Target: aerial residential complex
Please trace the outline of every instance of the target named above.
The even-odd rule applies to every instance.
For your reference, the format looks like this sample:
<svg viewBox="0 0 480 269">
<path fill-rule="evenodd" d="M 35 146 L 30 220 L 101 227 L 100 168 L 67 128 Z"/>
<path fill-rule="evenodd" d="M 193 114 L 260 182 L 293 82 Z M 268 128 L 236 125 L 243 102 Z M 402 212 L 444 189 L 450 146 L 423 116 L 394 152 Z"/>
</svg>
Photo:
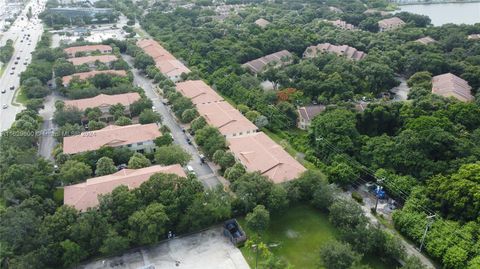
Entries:
<svg viewBox="0 0 480 269">
<path fill-rule="evenodd" d="M 83 46 L 78 46 L 65 48 L 64 50 L 70 58 L 76 57 L 77 53 L 81 53 L 90 54 L 94 52 L 97 52 L 103 54 L 111 54 L 112 52 L 112 47 L 108 45 L 87 45 Z"/>
<path fill-rule="evenodd" d="M 112 75 L 125 77 L 127 74 L 125 70 L 95 70 L 91 71 L 78 73 L 74 73 L 74 74 L 62 77 L 62 83 L 64 87 L 68 87 L 68 86 L 72 80 L 72 79 L 76 79 L 80 81 L 83 80 L 93 77 L 99 74 L 108 74 Z"/>
<path fill-rule="evenodd" d="M 133 151 L 142 152 L 150 152 L 154 150 L 155 146 L 153 140 L 162 135 L 157 124 L 152 123 L 144 125 L 138 124 L 123 126 L 110 125 L 102 129 L 94 131 L 84 132 L 79 135 L 65 137 L 63 144 L 63 152 L 66 154 L 73 154 L 97 150 L 104 146 L 113 147 L 127 147 Z"/>
<path fill-rule="evenodd" d="M 304 58 L 312 58 L 316 57 L 320 53 L 333 53 L 339 56 L 343 56 L 348 59 L 353 60 L 361 60 L 365 58 L 367 54 L 354 48 L 347 45 L 333 45 L 329 43 L 323 43 L 315 46 L 311 46 L 306 49 L 303 55 Z"/>
<path fill-rule="evenodd" d="M 124 169 L 112 174 L 88 179 L 84 182 L 77 184 L 66 186 L 64 189 L 64 204 L 71 206 L 80 211 L 85 211 L 89 208 L 93 208 L 99 204 L 99 195 L 107 194 L 114 190 L 117 187 L 122 185 L 127 186 L 130 190 L 138 187 L 156 173 L 173 174 L 177 175 L 181 177 L 186 177 L 185 173 L 180 165 L 176 164 L 175 165 L 165 166 L 156 165 L 139 169 Z"/>
<path fill-rule="evenodd" d="M 89 56 L 77 57 L 66 59 L 71 63 L 76 66 L 86 64 L 90 67 L 94 67 L 94 65 L 97 61 L 103 63 L 108 64 L 112 62 L 116 61 L 119 59 L 114 55 L 98 55 L 96 56 Z"/>
<path fill-rule="evenodd" d="M 292 58 L 293 56 L 290 52 L 286 50 L 283 50 L 278 52 L 270 54 L 254 60 L 252 60 L 242 65 L 245 69 L 246 68 L 255 74 L 260 72 L 264 70 L 267 66 L 270 66 L 277 67 L 289 64 L 292 62 Z"/>
<path fill-rule="evenodd" d="M 110 109 L 112 105 L 122 104 L 125 108 L 124 114 L 129 116 L 130 112 L 130 105 L 137 101 L 141 98 L 139 94 L 135 92 L 131 93 L 127 93 L 123 94 L 111 95 L 101 94 L 91 98 L 80 99 L 72 100 L 68 100 L 64 101 L 65 107 L 72 107 L 77 109 L 83 112 L 89 108 L 99 108 L 102 114 L 99 118 L 100 120 L 109 121 L 113 120 L 113 115 L 110 115 Z"/>
<path fill-rule="evenodd" d="M 453 97 L 459 100 L 464 102 L 473 101 L 474 97 L 471 93 L 472 88 L 468 83 L 468 82 L 461 78 L 451 73 L 448 73 L 432 77 L 432 93 L 446 97 Z"/>
<path fill-rule="evenodd" d="M 141 48 L 145 53 L 149 55 L 154 59 L 156 66 L 160 71 L 163 74 L 170 79 L 175 82 L 180 80 L 180 76 L 184 73 L 187 74 L 191 72 L 183 63 L 178 60 L 171 54 L 166 50 L 157 42 L 151 39 L 142 39 L 137 42 L 137 46 Z"/>
</svg>

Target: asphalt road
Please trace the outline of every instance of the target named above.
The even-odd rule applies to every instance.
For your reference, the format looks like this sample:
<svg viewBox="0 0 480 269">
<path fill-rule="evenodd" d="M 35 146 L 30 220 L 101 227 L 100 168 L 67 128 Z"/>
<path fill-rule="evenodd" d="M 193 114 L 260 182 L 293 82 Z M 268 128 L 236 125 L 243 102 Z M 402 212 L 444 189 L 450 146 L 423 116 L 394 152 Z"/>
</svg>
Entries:
<svg viewBox="0 0 480 269">
<path fill-rule="evenodd" d="M 0 94 L 0 132 L 8 129 L 13 123 L 15 119 L 15 115 L 24 108 L 21 106 L 12 104 L 15 94 L 18 89 L 20 81 L 19 74 L 26 69 L 31 60 L 31 54 L 34 50 L 38 41 L 43 33 L 43 26 L 37 16 L 43 9 L 45 5 L 45 0 L 41 0 L 38 4 L 36 0 L 28 3 L 17 19 L 7 32 L 3 33 L 0 44 L 4 45 L 8 39 L 13 40 L 15 50 L 11 60 L 5 66 L 5 71 L 0 77 L 0 91 L 6 90 L 6 92 Z M 32 7 L 33 17 L 28 21 L 25 15 L 30 7 Z M 8 108 L 2 108 L 5 104 Z M 13 86 L 14 90 L 9 89 Z M 28 33 L 30 36 L 27 40 Z"/>
<path fill-rule="evenodd" d="M 52 154 L 52 152 L 57 143 L 53 134 L 56 127 L 53 121 L 53 114 L 55 110 L 55 104 L 56 100 L 63 100 L 64 98 L 59 95 L 54 91 L 53 93 L 46 97 L 44 104 L 44 108 L 39 111 L 40 116 L 44 119 L 38 150 L 39 154 L 46 159 L 54 161 Z"/>
<path fill-rule="evenodd" d="M 209 164 L 202 164 L 200 161 L 200 154 L 197 148 L 193 145 L 188 144 L 187 137 L 193 141 L 193 138 L 188 134 L 183 132 L 182 128 L 173 115 L 173 113 L 168 106 L 163 104 L 160 96 L 154 90 L 156 86 L 148 79 L 141 75 L 138 69 L 132 69 L 132 73 L 134 74 L 134 84 L 139 86 L 144 89 L 147 97 L 151 99 L 157 112 L 161 114 L 162 118 L 162 123 L 169 128 L 173 137 L 175 143 L 179 145 L 189 153 L 192 157 L 192 159 L 188 165 L 192 166 L 198 178 L 206 188 L 212 188 L 220 184 L 220 180 L 215 175 Z M 133 66 L 133 59 L 127 55 L 122 55 L 123 59 Z"/>
</svg>

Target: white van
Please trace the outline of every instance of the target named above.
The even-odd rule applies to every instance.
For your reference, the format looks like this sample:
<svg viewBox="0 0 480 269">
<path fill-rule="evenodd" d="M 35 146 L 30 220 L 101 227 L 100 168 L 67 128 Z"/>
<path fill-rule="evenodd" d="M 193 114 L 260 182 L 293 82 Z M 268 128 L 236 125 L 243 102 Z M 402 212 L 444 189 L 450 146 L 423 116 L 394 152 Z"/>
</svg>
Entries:
<svg viewBox="0 0 480 269">
<path fill-rule="evenodd" d="M 191 174 L 195 175 L 195 172 L 192 166 L 188 165 L 186 167 L 188 173 Z"/>
</svg>

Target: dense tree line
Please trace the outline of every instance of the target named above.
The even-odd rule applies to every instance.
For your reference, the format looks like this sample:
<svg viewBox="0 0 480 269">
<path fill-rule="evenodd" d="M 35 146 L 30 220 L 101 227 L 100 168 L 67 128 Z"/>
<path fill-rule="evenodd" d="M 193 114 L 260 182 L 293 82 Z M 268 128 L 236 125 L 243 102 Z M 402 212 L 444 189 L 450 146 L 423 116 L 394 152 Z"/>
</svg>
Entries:
<svg viewBox="0 0 480 269">
<path fill-rule="evenodd" d="M 0 47 L 0 60 L 3 64 L 7 64 L 10 60 L 12 57 L 14 52 L 13 41 L 14 40 L 8 39 L 5 45 Z"/>
</svg>

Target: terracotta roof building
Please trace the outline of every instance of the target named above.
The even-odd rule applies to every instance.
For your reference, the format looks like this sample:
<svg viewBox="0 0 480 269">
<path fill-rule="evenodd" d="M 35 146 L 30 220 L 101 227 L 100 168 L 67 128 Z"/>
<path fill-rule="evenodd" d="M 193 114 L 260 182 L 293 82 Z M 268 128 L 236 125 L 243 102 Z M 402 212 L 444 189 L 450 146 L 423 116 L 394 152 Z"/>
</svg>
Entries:
<svg viewBox="0 0 480 269">
<path fill-rule="evenodd" d="M 472 34 L 468 35 L 467 39 L 470 40 L 480 40 L 480 34 Z"/>
<path fill-rule="evenodd" d="M 127 76 L 127 74 L 125 70 L 99 70 L 101 71 L 94 70 L 96 71 L 91 71 L 87 72 L 77 73 L 67 76 L 62 77 L 62 84 L 66 87 L 68 86 L 70 82 L 74 77 L 80 80 L 84 80 L 93 77 L 98 74 L 109 74 L 119 76 L 123 76 L 123 77 Z"/>
<path fill-rule="evenodd" d="M 86 45 L 84 46 L 78 46 L 66 48 L 64 50 L 65 53 L 67 53 L 68 57 L 75 57 L 76 53 L 81 53 L 81 52 L 85 53 L 89 53 L 97 51 L 104 54 L 108 54 L 112 53 L 112 47 L 108 45 Z"/>
<path fill-rule="evenodd" d="M 227 137 L 231 137 L 242 136 L 254 133 L 258 131 L 257 125 L 255 125 L 242 115 L 237 109 L 232 106 L 227 102 L 213 102 L 215 103 L 203 104 L 198 104 L 197 109 L 200 115 L 204 117 L 208 124 L 213 126 L 219 129 L 220 133 Z"/>
<path fill-rule="evenodd" d="M 368 9 L 362 13 L 368 15 L 374 14 L 378 14 L 382 16 L 386 16 L 390 14 L 389 13 L 385 11 L 381 11 L 376 9 Z"/>
<path fill-rule="evenodd" d="M 257 19 L 254 23 L 261 28 L 264 28 L 269 24 L 271 23 L 267 20 L 262 18 L 258 18 L 260 19 Z"/>
<path fill-rule="evenodd" d="M 310 126 L 313 119 L 316 116 L 322 112 L 327 108 L 323 105 L 311 105 L 309 106 L 299 107 L 297 110 L 298 116 L 297 127 L 301 129 L 306 130 Z"/>
<path fill-rule="evenodd" d="M 472 88 L 468 83 L 468 82 L 457 76 L 451 73 L 448 73 L 440 75 L 434 76 L 432 79 L 432 93 L 446 97 L 453 97 L 459 100 L 464 102 L 473 101 L 474 97 L 471 93 Z"/>
<path fill-rule="evenodd" d="M 84 111 L 88 108 L 93 108 L 98 107 L 102 113 L 100 118 L 107 120 L 105 121 L 113 120 L 113 115 L 110 115 L 109 109 L 112 105 L 121 104 L 125 107 L 125 115 L 130 115 L 130 105 L 135 102 L 141 99 L 140 95 L 136 91 L 131 93 L 126 93 L 122 94 L 112 95 L 101 94 L 91 98 L 80 99 L 74 100 L 68 100 L 64 101 L 65 107 L 74 107 L 81 111 Z"/>
<path fill-rule="evenodd" d="M 301 164 L 287 153 L 281 146 L 277 144 L 261 131 L 252 135 L 241 137 L 235 137 L 227 138 L 230 149 L 240 163 L 244 165 L 247 171 L 252 172 L 259 171 L 262 175 L 266 176 L 275 183 L 281 183 L 298 178 L 300 174 L 306 170 Z"/>
<path fill-rule="evenodd" d="M 176 90 L 180 93 L 185 97 L 189 98 L 192 102 L 192 103 L 196 105 L 223 101 L 224 99 L 214 90 L 204 82 L 201 80 L 187 80 L 189 81 L 180 82 L 176 84 Z"/>
<path fill-rule="evenodd" d="M 150 151 L 155 147 L 153 140 L 161 135 L 158 127 L 155 123 L 142 125 L 138 124 L 123 126 L 110 125 L 100 130 L 85 132 L 79 135 L 65 137 L 63 144 L 63 153 L 68 154 L 74 154 L 84 152 L 97 150 L 104 146 L 113 147 L 121 147 L 123 146 L 139 152 Z"/>
<path fill-rule="evenodd" d="M 67 205 L 72 206 L 80 211 L 85 211 L 89 208 L 93 208 L 99 204 L 99 195 L 104 195 L 112 192 L 116 188 L 122 185 L 126 186 L 131 190 L 139 187 L 144 182 L 150 179 L 151 176 L 157 173 L 170 174 L 175 174 L 181 177 L 186 177 L 185 173 L 180 165 L 177 164 L 163 167 L 159 165 L 138 169 L 123 169 L 113 174 L 89 179 L 85 182 L 73 185 L 67 186 L 64 189 L 64 204 Z"/>
<path fill-rule="evenodd" d="M 393 17 L 391 18 L 380 20 L 378 23 L 380 33 L 381 32 L 397 29 L 404 26 L 405 24 L 405 22 L 399 18 L 397 17 Z"/>
<path fill-rule="evenodd" d="M 101 62 L 102 63 L 109 63 L 113 62 L 117 60 L 117 57 L 114 55 L 100 55 L 96 56 L 91 56 L 77 57 L 68 59 L 72 64 L 76 66 L 84 64 L 92 65 L 97 61 Z"/>
<path fill-rule="evenodd" d="M 267 65 L 272 64 L 275 66 L 280 66 L 288 64 L 292 62 L 292 54 L 286 50 L 284 50 L 274 53 L 268 55 L 248 62 L 242 65 L 244 68 L 248 68 L 251 72 L 256 73 L 260 73 Z"/>
<path fill-rule="evenodd" d="M 156 66 L 160 71 L 163 74 L 173 81 L 177 81 L 180 80 L 180 75 L 183 73 L 187 73 L 191 72 L 183 63 L 178 60 L 170 53 L 165 49 L 157 42 L 151 39 L 142 39 L 137 42 L 137 46 L 141 48 L 144 52 L 153 58 Z"/>
<path fill-rule="evenodd" d="M 333 12 L 336 13 L 344 13 L 342 12 L 344 11 L 339 8 L 333 6 L 329 6 L 328 9 Z"/>
<path fill-rule="evenodd" d="M 425 45 L 432 43 L 437 43 L 435 42 L 437 41 L 432 38 L 428 36 L 424 37 L 423 37 L 416 40 L 414 41 Z"/>
<path fill-rule="evenodd" d="M 346 21 L 340 20 L 336 20 L 334 21 L 327 21 L 330 23 L 334 26 L 341 29 L 346 30 L 354 30 L 355 28 L 356 27 L 352 24 L 347 23 Z"/>
<path fill-rule="evenodd" d="M 367 56 L 365 52 L 357 50 L 356 48 L 351 47 L 347 45 L 333 45 L 329 43 L 323 43 L 315 46 L 311 46 L 306 49 L 303 55 L 304 58 L 312 58 L 316 57 L 320 53 L 334 53 L 339 56 L 343 56 L 351 60 L 361 60 Z"/>
</svg>

